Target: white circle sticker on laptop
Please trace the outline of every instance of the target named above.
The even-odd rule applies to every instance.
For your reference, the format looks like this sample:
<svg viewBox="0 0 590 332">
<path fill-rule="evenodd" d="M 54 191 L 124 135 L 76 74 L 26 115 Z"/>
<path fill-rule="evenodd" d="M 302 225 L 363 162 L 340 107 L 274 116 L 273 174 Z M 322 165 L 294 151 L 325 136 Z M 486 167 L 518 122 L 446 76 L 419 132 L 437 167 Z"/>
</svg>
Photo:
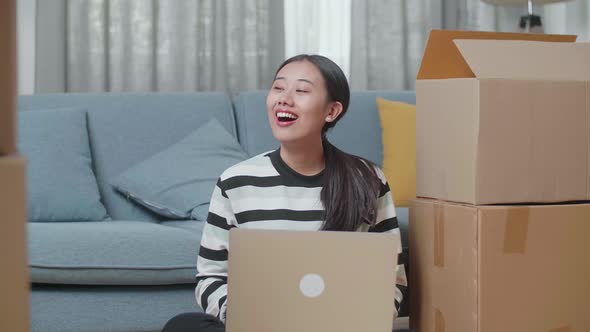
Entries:
<svg viewBox="0 0 590 332">
<path fill-rule="evenodd" d="M 300 289 L 303 295 L 307 297 L 314 298 L 319 296 L 323 293 L 325 286 L 323 278 L 317 274 L 307 274 L 300 280 Z"/>
</svg>

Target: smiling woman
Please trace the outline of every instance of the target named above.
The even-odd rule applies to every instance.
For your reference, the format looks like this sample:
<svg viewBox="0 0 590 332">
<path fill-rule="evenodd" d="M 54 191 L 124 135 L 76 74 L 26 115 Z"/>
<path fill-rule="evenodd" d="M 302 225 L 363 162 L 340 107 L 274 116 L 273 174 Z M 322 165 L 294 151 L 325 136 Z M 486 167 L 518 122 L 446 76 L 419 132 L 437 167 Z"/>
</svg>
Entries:
<svg viewBox="0 0 590 332">
<path fill-rule="evenodd" d="M 325 210 L 324 223 L 321 229 L 330 230 L 355 231 L 364 223 L 374 225 L 376 214 L 376 205 L 381 189 L 381 183 L 376 166 L 366 159 L 344 153 L 331 144 L 327 139 L 326 134 L 346 113 L 350 98 L 348 83 L 342 70 L 328 58 L 316 55 L 298 55 L 287 60 L 278 70 L 270 92 L 267 98 L 267 110 L 273 134 L 280 143 L 280 157 L 287 164 L 303 175 L 313 175 L 325 169 L 325 178 L 320 197 Z M 278 115 L 286 113 L 294 114 L 296 119 L 290 118 L 284 123 Z"/>
<path fill-rule="evenodd" d="M 330 59 L 317 55 L 298 55 L 285 61 L 278 69 L 267 97 L 267 115 L 273 135 L 280 145 L 278 149 L 260 154 L 227 169 L 220 177 L 214 189 L 197 261 L 197 276 L 196 299 L 206 314 L 181 315 L 172 319 L 165 328 L 164 332 L 183 331 L 179 326 L 187 326 L 195 331 L 223 331 L 226 318 L 228 293 L 227 283 L 228 271 L 229 229 L 236 228 L 323 231 L 354 231 L 399 234 L 396 213 L 389 186 L 382 171 L 368 160 L 341 151 L 328 141 L 326 134 L 347 112 L 350 96 L 348 83 L 342 70 Z M 402 298 L 401 290 L 396 286 L 395 293 L 396 312 L 391 314 L 396 318 Z M 403 265 L 397 267 L 398 273 L 403 274 Z M 401 245 L 397 254 L 401 253 Z"/>
<path fill-rule="evenodd" d="M 332 101 L 326 90 L 324 80 L 320 71 L 311 61 L 312 56 L 298 56 L 291 59 L 279 69 L 267 98 L 267 109 L 271 128 L 275 137 L 281 144 L 283 149 L 282 156 L 289 154 L 288 151 L 299 150 L 305 146 L 308 155 L 322 156 L 318 153 L 322 146 L 323 128 L 329 123 L 337 120 L 343 109 L 342 101 Z"/>
</svg>

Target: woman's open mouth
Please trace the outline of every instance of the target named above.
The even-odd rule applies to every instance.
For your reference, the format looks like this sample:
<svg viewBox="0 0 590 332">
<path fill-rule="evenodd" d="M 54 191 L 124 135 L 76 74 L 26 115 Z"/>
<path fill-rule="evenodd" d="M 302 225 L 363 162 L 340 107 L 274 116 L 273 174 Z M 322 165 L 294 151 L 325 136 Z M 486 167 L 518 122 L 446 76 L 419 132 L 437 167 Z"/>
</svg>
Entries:
<svg viewBox="0 0 590 332">
<path fill-rule="evenodd" d="M 298 117 L 297 115 L 291 112 L 286 111 L 282 110 L 280 110 L 275 113 L 277 120 L 277 124 L 280 126 L 284 127 L 289 126 L 295 123 Z"/>
</svg>

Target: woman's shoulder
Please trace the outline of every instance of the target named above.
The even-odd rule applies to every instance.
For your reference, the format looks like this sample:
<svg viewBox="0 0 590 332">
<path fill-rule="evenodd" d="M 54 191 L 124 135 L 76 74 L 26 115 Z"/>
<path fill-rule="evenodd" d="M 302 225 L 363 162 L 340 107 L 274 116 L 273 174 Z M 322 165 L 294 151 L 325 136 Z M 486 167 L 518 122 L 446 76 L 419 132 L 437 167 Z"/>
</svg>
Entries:
<svg viewBox="0 0 590 332">
<path fill-rule="evenodd" d="M 383 184 L 387 183 L 387 180 L 383 171 L 382 168 L 377 165 L 373 165 L 373 169 L 374 168 L 377 175 Z"/>
<path fill-rule="evenodd" d="M 220 178 L 222 181 L 233 177 L 240 176 L 262 176 L 274 170 L 274 169 L 270 160 L 269 155 L 272 151 L 268 151 L 249 158 L 231 166 L 224 171 L 221 175 Z"/>
<path fill-rule="evenodd" d="M 363 158 L 361 158 L 357 156 L 357 158 L 365 164 L 366 165 L 364 166 L 371 167 L 374 169 L 375 173 L 379 179 L 380 179 L 383 184 L 387 183 L 387 181 L 384 173 L 381 167 L 378 165 Z"/>
</svg>

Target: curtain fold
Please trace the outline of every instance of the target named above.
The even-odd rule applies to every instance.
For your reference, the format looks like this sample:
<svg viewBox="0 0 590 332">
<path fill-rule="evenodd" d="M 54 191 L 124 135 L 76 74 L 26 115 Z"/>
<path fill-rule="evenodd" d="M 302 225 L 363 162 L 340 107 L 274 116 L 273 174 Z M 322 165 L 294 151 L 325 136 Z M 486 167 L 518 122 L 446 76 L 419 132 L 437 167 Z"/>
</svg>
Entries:
<svg viewBox="0 0 590 332">
<path fill-rule="evenodd" d="M 459 14 L 451 24 L 460 29 L 513 32 L 519 30 L 518 24 L 521 16 L 527 15 L 527 10 L 526 6 L 496 6 L 485 3 L 479 0 L 465 0 L 454 2 L 450 0 L 445 1 L 453 6 Z M 541 17 L 545 33 L 562 34 L 575 34 L 579 36 L 578 41 L 586 42 L 590 42 L 590 3 L 586 0 L 577 0 L 551 4 L 534 6 L 533 12 Z"/>
<path fill-rule="evenodd" d="M 329 58 L 339 65 L 348 78 L 350 74 L 350 52 L 351 30 L 353 34 L 355 29 L 351 29 L 351 0 L 285 0 L 285 34 L 286 58 L 302 53 L 311 54 L 319 54 Z"/>
<path fill-rule="evenodd" d="M 41 33 L 37 42 L 39 53 L 50 55 L 48 59 L 41 58 L 37 63 L 38 77 L 37 92 L 170 91 L 221 91 L 230 92 L 266 88 L 270 83 L 275 69 L 284 57 L 283 29 L 282 25 L 283 1 L 269 0 L 183 0 L 170 1 L 158 0 L 62 0 L 61 12 L 57 10 L 41 11 L 43 17 L 38 18 L 39 28 L 48 26 L 63 18 L 63 25 Z M 41 10 L 55 5 L 40 0 Z M 44 43 L 45 38 L 54 38 L 58 43 Z M 58 56 L 62 54 L 62 63 L 56 65 Z"/>
<path fill-rule="evenodd" d="M 344 2 L 321 0 L 311 2 L 307 5 L 290 0 L 286 9 L 283 0 L 64 0 L 37 1 L 35 75 L 35 92 L 168 91 L 220 91 L 231 92 L 267 88 L 277 67 L 290 52 L 299 53 L 301 49 L 330 56 L 346 70 L 353 90 L 380 89 L 413 89 L 415 78 L 429 31 L 436 28 L 499 31 L 517 31 L 519 18 L 526 13 L 526 8 L 493 6 L 478 0 L 348 0 Z M 580 41 L 590 42 L 590 4 L 585 0 L 536 7 L 535 12 L 541 16 L 546 33 L 577 34 Z M 290 8 L 308 8 L 298 15 L 283 10 Z"/>
<path fill-rule="evenodd" d="M 441 28 L 443 19 L 442 6 L 442 0 L 402 0 L 398 1 L 382 0 L 352 0 L 352 7 L 351 26 L 353 27 L 351 43 L 351 87 L 356 90 L 393 89 L 413 89 L 423 50 L 429 31 L 434 28 Z"/>
<path fill-rule="evenodd" d="M 487 4 L 479 0 L 352 0 L 351 33 L 351 86 L 356 90 L 373 89 L 413 89 L 416 75 L 429 31 L 436 28 L 512 32 L 519 31 L 518 24 L 521 16 L 526 14 L 526 7 L 503 7 Z M 579 36 L 578 41 L 590 42 L 590 5 L 588 1 L 572 1 L 568 2 L 535 7 L 535 12 L 542 17 L 545 33 L 575 34 Z"/>
</svg>

